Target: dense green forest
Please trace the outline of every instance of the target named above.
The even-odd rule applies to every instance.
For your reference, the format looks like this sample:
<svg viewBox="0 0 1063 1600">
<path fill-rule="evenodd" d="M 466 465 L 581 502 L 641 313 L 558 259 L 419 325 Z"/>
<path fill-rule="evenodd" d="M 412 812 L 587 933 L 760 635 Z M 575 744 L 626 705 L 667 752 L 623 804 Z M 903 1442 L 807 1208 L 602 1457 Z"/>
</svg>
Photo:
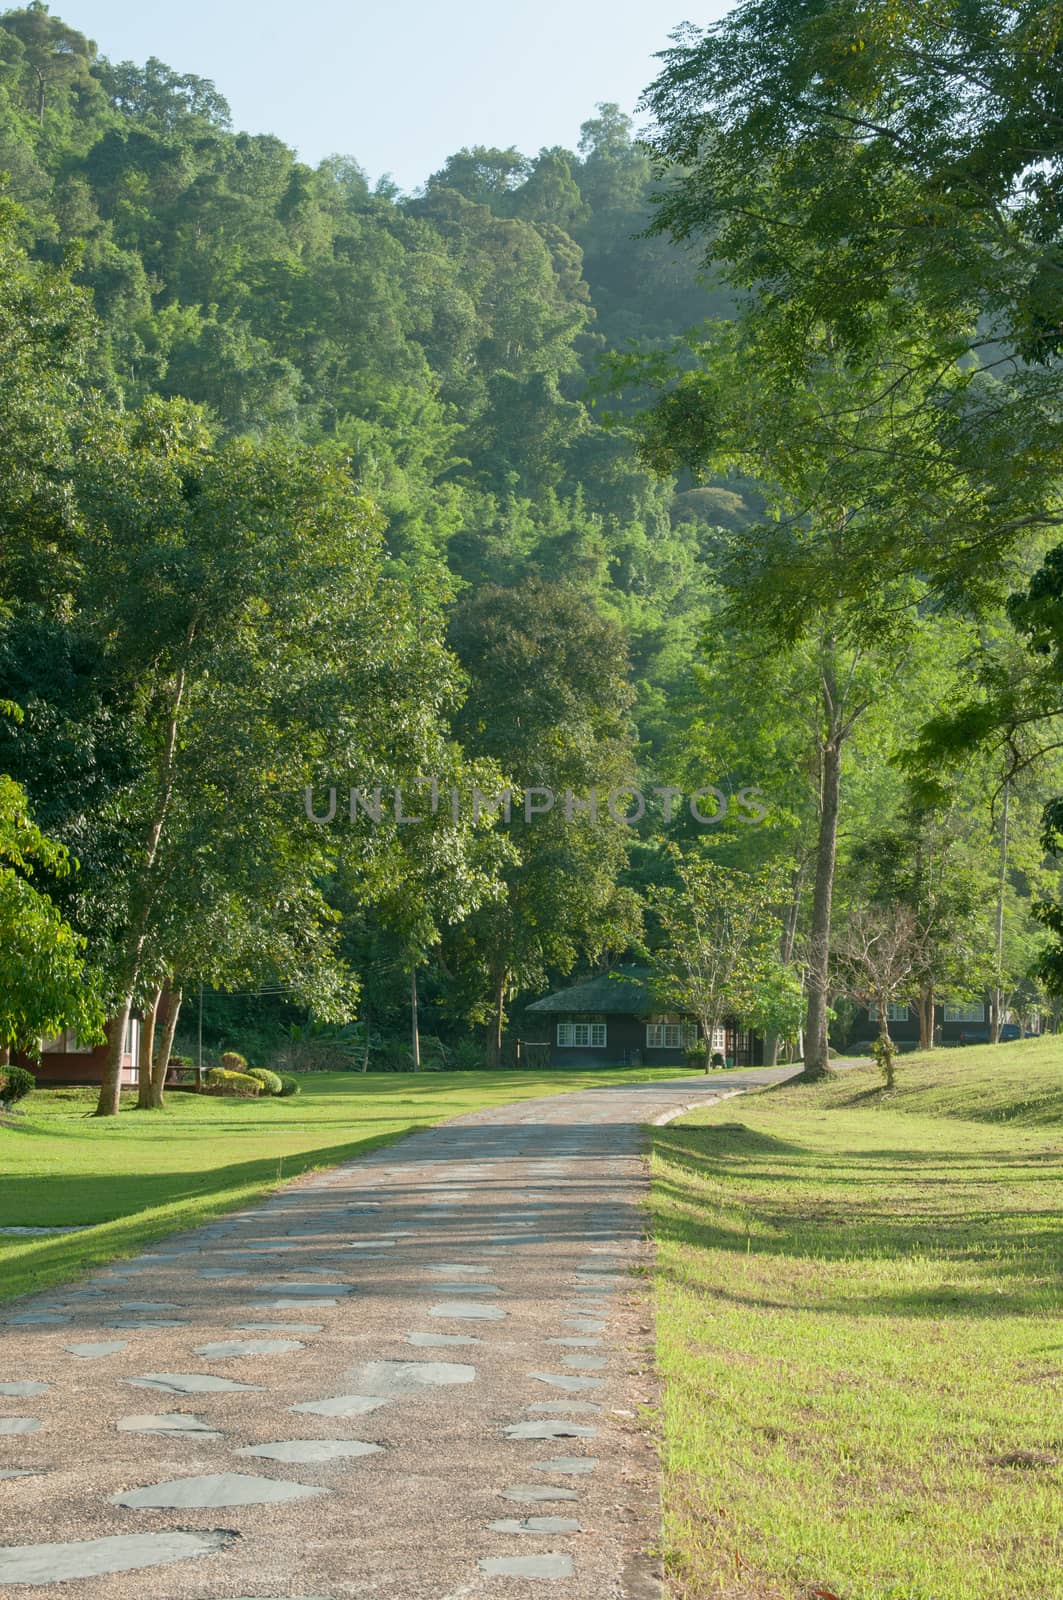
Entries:
<svg viewBox="0 0 1063 1600">
<path fill-rule="evenodd" d="M 825 610 L 815 541 L 791 550 L 793 584 L 769 559 L 818 466 L 807 411 L 778 397 L 787 351 L 745 309 L 773 264 L 763 239 L 730 271 L 707 265 L 703 226 L 673 199 L 693 157 L 665 88 L 656 108 L 674 143 L 640 144 L 616 105 L 599 105 L 574 150 L 462 149 L 408 196 L 339 155 L 311 169 L 276 137 L 235 132 L 221 91 L 158 61 L 116 63 L 36 3 L 0 21 L 0 772 L 0 920 L 21 932 L 0 958 L 5 1044 L 154 1007 L 161 989 L 204 1000 L 207 1043 L 375 1067 L 411 1065 L 410 995 L 417 986 L 425 1065 L 496 1062 L 525 1028 L 520 1006 L 569 974 L 656 955 L 699 892 L 722 906 L 724 873 L 771 879 L 771 948 L 746 996 L 750 1019 L 775 1038 L 797 1043 L 818 940 L 832 973 L 828 1002 L 841 1043 L 856 1001 L 882 998 L 859 947 L 891 935 L 911 952 L 893 995 L 995 995 L 996 1017 L 1046 1004 L 1044 952 L 1061 873 L 1042 816 L 1062 785 L 1051 690 L 1018 734 L 999 703 L 1031 670 L 1030 625 L 1007 600 L 1033 580 L 1050 545 L 1047 522 L 951 592 L 930 568 L 889 569 L 886 547 L 833 551 L 855 585 L 859 627 Z M 836 804 L 832 896 L 823 922 L 824 807 Z M 693 393 L 721 422 L 710 448 L 684 408 Z M 666 374 L 672 388 L 649 413 L 637 386 Z M 513 815 L 473 803 L 512 786 Z M 893 535 L 922 538 L 908 504 Z M 553 809 L 527 813 L 528 795 L 549 790 Z"/>
</svg>

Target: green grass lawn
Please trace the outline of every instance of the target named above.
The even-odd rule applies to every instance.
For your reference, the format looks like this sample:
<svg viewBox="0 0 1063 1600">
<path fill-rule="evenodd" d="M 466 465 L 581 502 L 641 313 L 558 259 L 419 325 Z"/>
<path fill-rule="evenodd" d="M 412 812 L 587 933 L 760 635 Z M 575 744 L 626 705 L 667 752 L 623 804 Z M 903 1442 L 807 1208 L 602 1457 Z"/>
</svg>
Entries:
<svg viewBox="0 0 1063 1600">
<path fill-rule="evenodd" d="M 659 1357 L 664 1383 L 662 1430 L 668 1594 L 676 1600 L 801 1600 L 820 1595 L 855 1600 L 1058 1600 L 1063 1594 L 1063 1184 L 1063 1041 L 1050 1039 L 900 1058 L 897 1092 L 886 1096 L 873 1069 L 856 1069 L 821 1087 L 780 1087 L 692 1115 L 655 1133 L 653 1211 L 659 1249 L 656 1293 Z"/>
<path fill-rule="evenodd" d="M 84 1233 L 31 1239 L 0 1236 L 0 1300 L 48 1286 L 115 1257 L 131 1255 L 157 1237 L 243 1205 L 302 1172 L 333 1165 L 443 1119 L 488 1106 L 606 1083 L 682 1076 L 685 1068 L 641 1068 L 452 1074 L 317 1074 L 301 1077 L 301 1094 L 289 1099 L 239 1100 L 170 1093 L 163 1112 L 136 1112 L 129 1097 L 119 1118 L 92 1120 L 95 1090 L 38 1090 L 20 1104 L 27 1114 L 0 1125 L 0 1226 L 95 1224 Z"/>
</svg>

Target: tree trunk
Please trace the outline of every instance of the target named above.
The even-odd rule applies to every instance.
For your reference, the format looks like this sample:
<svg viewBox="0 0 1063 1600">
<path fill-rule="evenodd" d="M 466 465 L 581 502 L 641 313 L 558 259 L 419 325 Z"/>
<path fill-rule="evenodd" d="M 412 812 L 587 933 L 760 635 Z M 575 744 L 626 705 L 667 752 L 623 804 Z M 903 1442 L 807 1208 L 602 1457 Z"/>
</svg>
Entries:
<svg viewBox="0 0 1063 1600">
<path fill-rule="evenodd" d="M 411 972 L 411 1022 L 413 1065 L 413 1072 L 419 1072 L 421 1064 L 418 999 L 416 969 Z"/>
<path fill-rule="evenodd" d="M 990 1014 L 990 1043 L 999 1044 L 1000 1030 L 1003 1019 L 1003 966 L 1004 910 L 1007 871 L 1009 836 L 1010 784 L 1005 780 L 1003 795 L 1003 807 L 1001 825 L 1000 858 L 996 911 L 995 944 L 996 963 L 995 984 L 991 993 Z"/>
<path fill-rule="evenodd" d="M 164 1105 L 165 1082 L 181 1007 L 183 996 L 182 989 L 167 989 L 167 1008 L 161 1049 L 154 1060 L 151 1071 L 151 1109 L 162 1109 Z"/>
<path fill-rule="evenodd" d="M 923 985 L 920 989 L 918 1000 L 920 1035 L 920 1050 L 926 1050 L 932 1049 L 934 1044 L 934 991 L 931 985 Z"/>
<path fill-rule="evenodd" d="M 505 971 L 495 979 L 494 1012 L 488 1039 L 487 1064 L 490 1069 L 496 1070 L 501 1067 L 505 1011 L 505 1000 L 508 974 Z"/>
<path fill-rule="evenodd" d="M 707 1075 L 712 1069 L 712 1059 L 714 1052 L 713 1040 L 717 1031 L 723 1024 L 723 1016 L 717 1015 L 712 1017 L 702 1016 L 700 1020 L 706 1046 L 705 1063 L 704 1071 Z M 726 1063 L 726 1047 L 725 1045 L 724 1058 Z"/>
<path fill-rule="evenodd" d="M 887 1004 L 883 1002 L 878 1006 L 879 1018 L 879 1062 L 887 1091 L 892 1091 L 895 1087 L 894 1058 L 894 1048 L 889 1029 Z"/>
<path fill-rule="evenodd" d="M 133 902 L 136 912 L 125 955 L 123 988 L 126 992 L 119 1017 L 113 1020 L 118 1024 L 117 1038 L 108 1036 L 109 1049 L 95 1115 L 101 1117 L 119 1114 L 120 1104 L 121 1061 L 122 1049 L 149 929 L 155 892 L 152 880 L 173 789 L 181 710 L 185 691 L 185 673 L 183 667 L 176 675 L 163 748 L 160 755 L 154 814 L 148 838 L 144 866 Z M 189 631 L 186 643 L 190 645 L 195 633 L 194 625 Z"/>
<path fill-rule="evenodd" d="M 117 1115 L 120 1109 L 121 1076 L 123 1048 L 132 1008 L 132 994 L 125 997 L 119 1010 L 108 1025 L 107 1036 L 108 1049 L 100 1091 L 94 1116 L 104 1116 Z"/>
<path fill-rule="evenodd" d="M 820 1079 L 829 1072 L 828 1025 L 829 972 L 832 908 L 840 798 L 841 754 L 841 735 L 833 726 L 822 747 L 821 803 L 807 977 L 808 997 L 804 1067 L 800 1076 L 805 1082 Z"/>
<path fill-rule="evenodd" d="M 789 967 L 793 962 L 806 866 L 804 860 L 793 873 L 791 895 L 780 939 L 780 962 L 785 967 Z M 765 1065 L 777 1066 L 781 1039 L 779 1033 L 770 1033 L 765 1040 Z M 788 1060 L 793 1058 L 792 1049 L 787 1048 Z"/>
<path fill-rule="evenodd" d="M 154 1042 L 159 1008 L 164 992 L 164 985 L 155 990 L 150 1004 L 144 1016 L 141 1041 L 137 1109 L 152 1109 L 154 1105 L 152 1094 L 152 1064 L 154 1060 Z"/>
</svg>

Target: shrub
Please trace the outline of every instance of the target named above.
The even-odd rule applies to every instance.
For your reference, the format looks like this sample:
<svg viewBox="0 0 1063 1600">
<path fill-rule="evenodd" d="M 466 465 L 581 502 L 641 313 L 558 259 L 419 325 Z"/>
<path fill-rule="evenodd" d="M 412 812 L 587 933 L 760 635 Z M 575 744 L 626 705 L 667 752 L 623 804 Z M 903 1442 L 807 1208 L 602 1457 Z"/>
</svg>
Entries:
<svg viewBox="0 0 1063 1600">
<path fill-rule="evenodd" d="M 226 1070 L 234 1073 L 246 1073 L 248 1064 L 246 1058 L 238 1052 L 232 1051 L 226 1051 L 221 1056 L 222 1067 Z"/>
<path fill-rule="evenodd" d="M 464 1038 L 454 1048 L 452 1054 L 452 1065 L 455 1070 L 464 1071 L 484 1070 L 486 1064 L 484 1047 L 474 1039 Z"/>
<path fill-rule="evenodd" d="M 281 1086 L 279 1093 L 281 1097 L 291 1097 L 299 1094 L 300 1090 L 300 1086 L 297 1079 L 289 1074 L 280 1075 L 279 1079 Z"/>
<path fill-rule="evenodd" d="M 0 1067 L 0 1100 L 8 1104 L 14 1104 L 35 1089 L 36 1083 L 33 1074 L 26 1069 L 16 1066 Z"/>
<path fill-rule="evenodd" d="M 424 1071 L 444 1071 L 448 1069 L 450 1053 L 444 1042 L 435 1035 L 421 1035 L 421 1066 Z"/>
<path fill-rule="evenodd" d="M 891 1091 L 896 1088 L 895 1073 L 895 1048 L 894 1043 L 888 1035 L 881 1035 L 874 1043 L 871 1053 L 883 1077 L 885 1089 Z"/>
<path fill-rule="evenodd" d="M 247 1076 L 255 1079 L 262 1084 L 264 1093 L 270 1096 L 280 1096 L 282 1085 L 281 1076 L 267 1069 L 257 1068 L 249 1068 Z"/>
<path fill-rule="evenodd" d="M 373 1070 L 383 1072 L 411 1072 L 413 1067 L 412 1051 L 408 1046 L 393 1039 L 385 1039 L 372 1062 Z"/>
<path fill-rule="evenodd" d="M 363 1064 L 365 1044 L 364 1031 L 359 1024 L 338 1026 L 316 1023 L 291 1026 L 285 1040 L 269 1057 L 272 1069 L 282 1074 L 360 1070 Z"/>
<path fill-rule="evenodd" d="M 206 1073 L 206 1082 L 208 1089 L 220 1094 L 247 1097 L 257 1097 L 262 1091 L 263 1086 L 259 1080 L 247 1074 L 215 1067 Z"/>
</svg>

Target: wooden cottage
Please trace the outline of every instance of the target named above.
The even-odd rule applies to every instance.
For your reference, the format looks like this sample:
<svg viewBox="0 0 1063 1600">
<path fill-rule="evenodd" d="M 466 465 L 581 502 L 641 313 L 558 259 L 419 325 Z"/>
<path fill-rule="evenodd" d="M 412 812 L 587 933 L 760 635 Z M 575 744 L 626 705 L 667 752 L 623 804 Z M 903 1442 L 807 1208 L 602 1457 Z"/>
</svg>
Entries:
<svg viewBox="0 0 1063 1600">
<path fill-rule="evenodd" d="M 17 1054 L 15 1061 L 32 1072 L 40 1088 L 67 1086 L 98 1087 L 103 1081 L 108 1049 L 106 1043 L 95 1046 L 81 1043 L 73 1029 L 41 1041 L 40 1055 Z M 123 1088 L 135 1088 L 139 1080 L 141 1023 L 133 1016 L 128 1022 L 122 1052 L 121 1084 Z"/>
<path fill-rule="evenodd" d="M 934 1006 L 934 1036 L 937 1044 L 946 1045 L 988 1043 L 990 1037 L 990 996 L 986 996 L 972 1001 L 937 1001 Z M 900 1049 L 917 1049 L 920 1037 L 919 1008 L 913 1003 L 901 1001 L 887 1005 L 888 1028 L 891 1039 Z M 856 1012 L 850 1033 L 854 1048 L 863 1048 L 879 1035 L 878 1013 L 872 1014 L 867 1007 L 860 1007 Z M 1004 1039 L 1020 1037 L 1025 1030 L 1017 1023 L 1013 1012 L 1007 1011 L 1004 1020 Z M 1035 1017 L 1029 1032 L 1036 1033 L 1040 1028 L 1040 1019 Z"/>
<path fill-rule="evenodd" d="M 621 967 L 529 1004 L 526 1013 L 548 1026 L 551 1066 L 612 1065 L 684 1065 L 685 1052 L 702 1036 L 698 1020 L 691 1015 L 668 1010 L 653 992 L 652 975 L 647 967 Z M 763 1060 L 762 1041 L 733 1018 L 717 1032 L 709 1047 L 723 1054 L 729 1065 L 742 1066 L 760 1065 Z"/>
</svg>

